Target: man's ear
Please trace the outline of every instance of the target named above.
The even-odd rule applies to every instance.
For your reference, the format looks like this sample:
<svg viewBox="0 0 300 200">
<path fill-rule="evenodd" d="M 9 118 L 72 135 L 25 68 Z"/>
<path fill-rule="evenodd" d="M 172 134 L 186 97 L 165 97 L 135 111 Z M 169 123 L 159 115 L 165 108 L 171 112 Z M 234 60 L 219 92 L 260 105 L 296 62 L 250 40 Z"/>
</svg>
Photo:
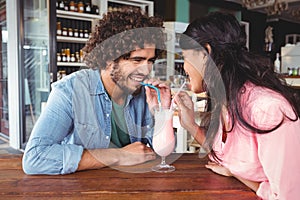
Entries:
<svg viewBox="0 0 300 200">
<path fill-rule="evenodd" d="M 107 61 L 106 64 L 105 70 L 111 69 L 111 68 L 113 65 L 113 61 Z"/>
</svg>

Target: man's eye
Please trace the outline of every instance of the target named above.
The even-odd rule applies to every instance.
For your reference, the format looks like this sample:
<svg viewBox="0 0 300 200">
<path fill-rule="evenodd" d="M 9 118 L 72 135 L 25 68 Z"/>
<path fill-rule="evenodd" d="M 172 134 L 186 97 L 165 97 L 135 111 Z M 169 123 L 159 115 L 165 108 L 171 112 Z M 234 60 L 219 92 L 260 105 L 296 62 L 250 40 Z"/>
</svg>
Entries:
<svg viewBox="0 0 300 200">
<path fill-rule="evenodd" d="M 139 63 L 143 61 L 143 59 L 139 58 L 132 58 L 131 61 L 133 61 L 135 63 Z"/>
</svg>

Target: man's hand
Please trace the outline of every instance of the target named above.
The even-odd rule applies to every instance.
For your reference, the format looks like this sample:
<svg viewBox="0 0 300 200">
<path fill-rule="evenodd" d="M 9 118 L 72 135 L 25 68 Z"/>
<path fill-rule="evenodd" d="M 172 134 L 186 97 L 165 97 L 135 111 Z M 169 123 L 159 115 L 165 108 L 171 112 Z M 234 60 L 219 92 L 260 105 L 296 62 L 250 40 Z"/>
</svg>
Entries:
<svg viewBox="0 0 300 200">
<path fill-rule="evenodd" d="M 154 160 L 156 157 L 156 155 L 152 149 L 144 144 L 140 142 L 136 142 L 131 144 L 130 144 L 120 149 L 119 150 L 120 153 L 119 162 L 116 164 L 119 165 L 127 166 L 139 164 L 143 163 L 147 161 Z"/>
<path fill-rule="evenodd" d="M 160 92 L 160 96 L 161 102 L 162 107 L 166 107 L 167 109 L 170 105 L 171 101 L 171 90 L 169 85 L 165 82 L 163 82 L 159 80 L 151 79 L 149 79 L 145 81 L 145 83 L 150 84 L 158 88 Z M 158 105 L 158 98 L 157 93 L 155 89 L 149 87 L 145 87 L 146 90 L 147 102 L 149 106 L 150 111 L 153 113 L 153 109 Z"/>
<path fill-rule="evenodd" d="M 119 149 L 118 148 L 98 149 L 88 150 L 84 150 L 81 160 L 78 166 L 77 171 L 92 169 L 97 169 L 102 168 L 107 166 L 128 165 L 126 166 L 140 164 L 150 160 L 154 160 L 156 157 L 156 155 L 151 148 L 140 142 L 136 142 Z"/>
</svg>

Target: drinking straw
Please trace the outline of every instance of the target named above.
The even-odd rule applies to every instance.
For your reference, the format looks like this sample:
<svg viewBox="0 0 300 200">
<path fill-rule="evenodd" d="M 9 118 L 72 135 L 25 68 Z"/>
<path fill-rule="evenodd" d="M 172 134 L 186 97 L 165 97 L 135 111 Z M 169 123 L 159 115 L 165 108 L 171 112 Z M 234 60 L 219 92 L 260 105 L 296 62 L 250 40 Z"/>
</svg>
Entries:
<svg viewBox="0 0 300 200">
<path fill-rule="evenodd" d="M 158 88 L 150 84 L 145 83 L 141 82 L 140 84 L 144 86 L 147 86 L 151 88 L 155 89 L 155 90 L 157 93 L 158 99 L 159 107 L 161 107 L 161 101 L 160 92 Z"/>
<path fill-rule="evenodd" d="M 185 80 L 184 82 L 179 89 L 175 94 L 171 102 L 170 111 L 173 109 L 174 102 L 175 96 L 176 98 L 181 91 L 182 91 L 184 86 L 185 86 L 186 82 Z"/>
</svg>

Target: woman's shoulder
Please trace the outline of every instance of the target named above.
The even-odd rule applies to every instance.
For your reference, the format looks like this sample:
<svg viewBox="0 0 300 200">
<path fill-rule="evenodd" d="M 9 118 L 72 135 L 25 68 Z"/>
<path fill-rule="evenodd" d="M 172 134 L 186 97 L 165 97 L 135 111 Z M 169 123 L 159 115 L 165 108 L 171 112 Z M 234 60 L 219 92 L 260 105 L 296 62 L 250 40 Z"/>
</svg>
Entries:
<svg viewBox="0 0 300 200">
<path fill-rule="evenodd" d="M 295 119 L 295 114 L 293 108 L 284 96 L 277 92 L 265 87 L 255 85 L 252 83 L 246 83 L 244 92 L 241 95 L 241 106 L 243 110 L 243 115 L 249 120 L 253 122 L 258 126 L 271 126 L 276 125 L 282 121 L 286 116 L 290 118 Z"/>
<path fill-rule="evenodd" d="M 249 82 L 248 82 L 244 84 L 244 89 L 241 93 L 241 98 L 245 104 L 254 103 L 259 105 L 272 104 L 289 104 L 285 97 L 279 93 L 275 91 L 265 87 L 259 86 Z"/>
</svg>

